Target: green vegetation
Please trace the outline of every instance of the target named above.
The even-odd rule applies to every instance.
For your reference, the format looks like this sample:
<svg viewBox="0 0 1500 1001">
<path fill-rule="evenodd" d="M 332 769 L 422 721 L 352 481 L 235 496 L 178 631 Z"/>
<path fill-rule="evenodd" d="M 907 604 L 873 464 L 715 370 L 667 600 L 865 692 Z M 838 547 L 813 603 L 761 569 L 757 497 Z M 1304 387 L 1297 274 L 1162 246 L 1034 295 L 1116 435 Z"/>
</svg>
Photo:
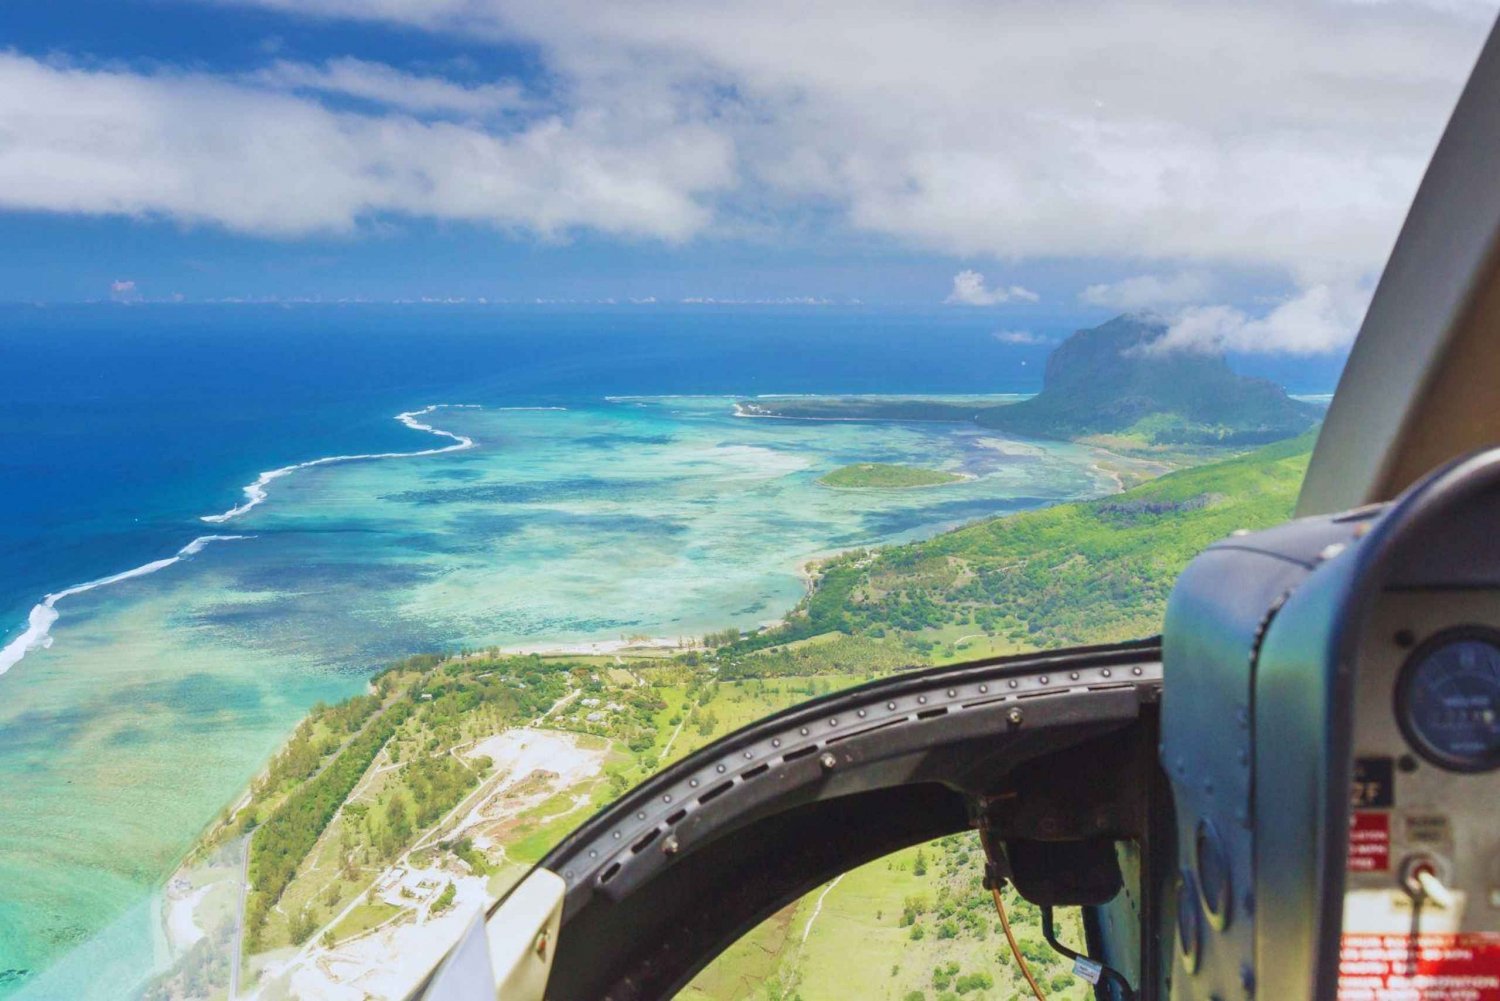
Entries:
<svg viewBox="0 0 1500 1001">
<path fill-rule="evenodd" d="M 462 878 L 483 878 L 491 894 L 507 885 L 589 815 L 662 766 L 760 717 L 812 697 L 914 666 L 1065 644 L 1124 639 L 1156 632 L 1175 575 L 1198 550 L 1233 531 L 1270 526 L 1289 515 L 1313 441 L 1307 435 L 1224 461 L 1170 473 L 1115 496 L 982 521 L 921 542 L 847 553 L 818 564 L 810 591 L 780 625 L 749 632 L 725 628 L 689 652 L 625 658 L 506 656 L 495 651 L 411 658 L 376 675 L 367 694 L 313 710 L 255 784 L 247 801 L 214 828 L 199 855 L 250 839 L 245 949 L 253 955 L 313 938 L 337 943 L 449 908 Z M 813 999 L 850 996 L 988 999 L 1015 996 L 1019 980 L 1002 943 L 971 841 L 945 839 L 847 873 L 816 907 L 812 897 L 777 914 L 707 969 L 684 997 Z M 587 757 L 587 766 L 563 778 L 544 769 L 511 775 L 489 758 L 492 740 L 520 726 L 543 727 Z M 1036 933 L 1034 909 L 1014 899 L 1015 923 L 1050 997 L 1084 997 Z M 471 823 L 476 805 L 489 803 L 492 819 Z M 896 960 L 888 968 L 868 962 L 873 950 Z"/>
<path fill-rule="evenodd" d="M 372 680 L 372 692 L 333 706 L 318 706 L 273 760 L 244 807 L 209 834 L 209 846 L 248 833 L 250 890 L 245 904 L 246 944 L 251 951 L 304 940 L 367 886 L 375 871 L 395 858 L 479 786 L 492 764 L 487 758 L 453 753 L 461 745 L 540 716 L 578 684 L 572 672 L 586 670 L 533 657 L 469 657 L 452 660 L 423 655 L 391 666 Z"/>
<path fill-rule="evenodd" d="M 401 912 L 401 908 L 385 903 L 362 904 L 351 911 L 333 930 L 334 941 L 340 941 L 361 934 L 381 925 Z"/>
<path fill-rule="evenodd" d="M 772 916 L 713 961 L 679 996 L 684 1001 L 760 1001 L 773 997 L 820 1001 L 848 998 L 935 999 L 957 997 L 972 1001 L 997 1001 L 1030 996 L 1000 929 L 992 898 L 982 885 L 983 860 L 977 837 L 969 832 L 908 849 L 859 867 Z M 1008 913 L 1032 972 L 1055 1001 L 1080 1001 L 1091 996 L 1089 985 L 1071 974 L 1071 964 L 1041 939 L 1038 910 L 1008 889 L 1004 893 Z M 1059 935 L 1064 941 L 1083 942 L 1079 912 L 1069 909 L 1058 912 Z"/>
<path fill-rule="evenodd" d="M 862 463 L 841 467 L 821 477 L 817 482 L 829 487 L 849 489 L 882 489 L 924 487 L 959 482 L 966 478 L 959 474 L 896 464 L 874 463 Z"/>
<path fill-rule="evenodd" d="M 1156 633 L 1176 575 L 1198 551 L 1235 530 L 1267 528 L 1290 516 L 1314 439 L 1311 433 L 1229 460 L 1175 472 L 1108 499 L 1065 504 L 976 523 L 921 542 L 841 555 L 823 563 L 816 586 L 780 627 L 753 634 L 720 649 L 721 675 L 761 674 L 761 663 L 745 658 L 823 633 L 839 633 L 860 651 L 898 651 L 907 661 L 942 662 L 959 655 L 956 639 L 966 634 L 995 643 L 994 653 L 1124 639 Z"/>
<path fill-rule="evenodd" d="M 450 881 L 446 885 L 432 905 L 431 910 L 435 915 L 441 913 L 451 907 L 456 896 L 456 885 Z"/>
<path fill-rule="evenodd" d="M 322 771 L 291 792 L 254 834 L 251 841 L 249 869 L 253 889 L 246 903 L 246 918 L 253 935 L 264 925 L 268 911 L 278 902 L 297 867 L 378 752 L 410 712 L 408 704 L 398 704 L 383 712 Z M 302 926 L 301 914 L 291 920 L 296 929 Z M 290 937 L 295 941 L 307 938 L 293 930 Z"/>
</svg>

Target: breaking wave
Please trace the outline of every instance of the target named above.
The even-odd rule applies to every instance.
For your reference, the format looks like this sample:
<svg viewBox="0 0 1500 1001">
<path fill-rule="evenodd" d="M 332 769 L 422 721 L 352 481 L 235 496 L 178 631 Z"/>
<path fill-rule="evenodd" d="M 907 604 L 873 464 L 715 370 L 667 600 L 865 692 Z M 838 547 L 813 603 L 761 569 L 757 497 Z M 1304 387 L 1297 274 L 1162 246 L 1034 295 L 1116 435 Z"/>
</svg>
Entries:
<svg viewBox="0 0 1500 1001">
<path fill-rule="evenodd" d="M 75 585 L 47 595 L 30 611 L 25 629 L 0 650 L 0 676 L 4 675 L 32 650 L 49 648 L 52 642 L 51 629 L 59 616 L 56 606 L 62 599 L 157 572 L 203 551 L 210 543 L 251 538 L 244 535 L 205 535 L 194 539 L 170 557 L 150 562 L 128 570 Z M 441 408 L 477 408 L 477 405 L 437 404 L 396 415 L 396 420 L 413 429 L 453 440 L 453 444 L 417 451 L 331 456 L 283 467 L 263 473 L 252 483 L 243 488 L 245 502 L 219 514 L 202 516 L 201 521 L 212 524 L 221 524 L 242 515 L 265 500 L 268 495 L 266 488 L 273 481 L 300 469 L 329 464 L 366 460 L 428 456 L 469 449 L 476 445 L 470 437 L 434 427 L 419 419 Z"/>
</svg>

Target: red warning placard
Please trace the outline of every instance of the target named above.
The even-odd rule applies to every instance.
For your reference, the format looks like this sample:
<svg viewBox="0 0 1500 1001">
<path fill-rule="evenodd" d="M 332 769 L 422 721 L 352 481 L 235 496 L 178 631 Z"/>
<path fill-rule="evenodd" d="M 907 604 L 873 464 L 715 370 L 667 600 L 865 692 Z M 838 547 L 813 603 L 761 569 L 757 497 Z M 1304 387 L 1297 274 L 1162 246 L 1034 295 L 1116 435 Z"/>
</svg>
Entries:
<svg viewBox="0 0 1500 1001">
<path fill-rule="evenodd" d="M 1390 870 L 1390 813 L 1383 811 L 1359 810 L 1352 813 L 1349 834 L 1348 869 L 1352 872 L 1384 872 Z"/>
<path fill-rule="evenodd" d="M 1500 1001 L 1500 933 L 1477 932 L 1456 934 L 1424 933 L 1417 936 L 1389 935 L 1346 935 L 1342 936 L 1338 1001 Z"/>
</svg>

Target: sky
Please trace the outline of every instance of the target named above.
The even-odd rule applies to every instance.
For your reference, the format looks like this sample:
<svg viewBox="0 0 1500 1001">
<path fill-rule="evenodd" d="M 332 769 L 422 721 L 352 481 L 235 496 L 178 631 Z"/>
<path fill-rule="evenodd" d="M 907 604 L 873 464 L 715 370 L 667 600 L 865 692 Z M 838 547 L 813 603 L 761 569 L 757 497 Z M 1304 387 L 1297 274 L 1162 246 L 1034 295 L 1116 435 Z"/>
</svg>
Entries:
<svg viewBox="0 0 1500 1001">
<path fill-rule="evenodd" d="M 1313 355 L 1347 348 L 1443 126 L 1495 17 L 1497 0 L 1247 0 L 1104 3 L 1067 0 L 9 0 L 0 5 L 0 301 L 467 298 L 494 301 L 785 301 L 916 305 L 995 312 L 1012 336 L 1027 336 L 1027 315 L 1153 311 L 1171 321 L 1167 347 Z"/>
</svg>

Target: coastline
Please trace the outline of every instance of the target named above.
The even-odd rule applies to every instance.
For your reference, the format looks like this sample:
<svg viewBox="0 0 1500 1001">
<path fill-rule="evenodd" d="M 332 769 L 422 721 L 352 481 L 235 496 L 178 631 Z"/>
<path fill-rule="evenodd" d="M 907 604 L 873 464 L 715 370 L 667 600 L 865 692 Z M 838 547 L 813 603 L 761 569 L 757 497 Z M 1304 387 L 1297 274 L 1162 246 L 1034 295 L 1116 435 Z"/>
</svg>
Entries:
<svg viewBox="0 0 1500 1001">
<path fill-rule="evenodd" d="M 525 643 L 503 648 L 503 653 L 530 654 L 553 657 L 614 657 L 620 659 L 632 657 L 651 658 L 704 650 L 703 635 L 688 636 L 630 636 L 613 639 Z M 821 573 L 819 565 L 831 557 L 871 547 L 867 545 L 818 550 L 796 559 L 789 569 L 801 583 L 804 595 L 812 591 Z M 455 441 L 455 445 L 409 453 L 382 453 L 377 455 L 330 457 L 341 461 L 369 458 L 400 457 L 431 454 L 469 447 Z M 161 919 L 164 927 L 187 930 L 180 913 L 182 905 L 179 901 L 167 902 Z M 203 862 L 203 857 L 198 851 L 200 844 L 195 843 L 168 878 L 168 883 L 187 865 Z M 923 537 L 938 534 L 953 527 L 952 523 L 931 526 Z M 762 627 L 786 621 L 785 616 L 760 623 Z M 199 921 L 197 927 L 206 927 L 205 922 Z M 236 800 L 244 802 L 244 793 Z M 1094 468 L 1096 474 L 1104 471 Z M 214 821 L 205 830 L 211 829 Z"/>
<path fill-rule="evenodd" d="M 65 588 L 45 595 L 29 612 L 25 628 L 0 649 L 0 677 L 4 675 L 34 650 L 49 648 L 52 644 L 51 629 L 61 615 L 56 606 L 62 599 L 158 572 L 199 553 L 211 542 L 246 540 L 254 536 L 216 534 L 196 537 L 171 556 Z M 392 452 L 327 456 L 263 472 L 251 483 L 241 489 L 246 501 L 221 513 L 200 516 L 199 520 L 207 524 L 223 524 L 241 516 L 269 498 L 268 484 L 304 468 L 369 460 L 422 457 L 470 449 L 478 444 L 471 438 L 432 426 L 417 419 L 439 409 L 480 409 L 476 404 L 433 404 L 398 414 L 393 418 L 413 430 L 453 439 L 453 445 L 410 452 Z"/>
<path fill-rule="evenodd" d="M 176 963 L 205 936 L 204 909 L 221 898 L 196 883 L 211 862 L 196 844 L 169 876 L 162 890 L 159 921 L 171 944 L 172 963 Z M 701 636 L 630 636 L 613 639 L 514 644 L 494 650 L 503 655 L 536 655 L 546 657 L 612 658 L 619 664 L 628 665 L 630 659 L 649 660 L 709 649 Z M 311 972 L 316 957 L 323 954 L 360 955 L 365 963 L 375 963 L 374 953 L 393 935 L 406 936 L 430 950 L 440 945 L 442 937 L 419 906 L 421 917 L 417 924 L 395 925 L 383 924 L 332 947 L 319 946 L 317 936 L 288 958 L 278 955 L 261 969 L 274 980 L 295 973 L 298 978 L 320 976 Z M 798 558 L 789 568 L 802 584 L 804 594 L 812 594 L 821 575 L 821 565 L 829 559 L 871 548 L 867 546 L 822 549 Z M 1127 488 L 1122 474 L 1110 465 L 1139 466 L 1129 458 L 1094 445 L 1089 452 L 1095 459 L 1088 467 L 1117 491 Z M 483 881 L 475 877 L 453 877 L 461 883 L 465 899 L 478 907 L 484 899 Z M 399 875 L 402 864 L 393 864 L 376 883 L 393 887 L 411 878 Z M 231 817 L 250 797 L 249 785 L 226 814 Z M 487 739 L 493 742 L 526 730 L 507 729 Z M 792 610 L 785 615 L 759 624 L 767 628 L 786 622 Z M 443 661 L 464 660 L 465 654 L 451 654 Z M 217 820 L 203 831 L 205 836 L 221 821 Z"/>
</svg>

